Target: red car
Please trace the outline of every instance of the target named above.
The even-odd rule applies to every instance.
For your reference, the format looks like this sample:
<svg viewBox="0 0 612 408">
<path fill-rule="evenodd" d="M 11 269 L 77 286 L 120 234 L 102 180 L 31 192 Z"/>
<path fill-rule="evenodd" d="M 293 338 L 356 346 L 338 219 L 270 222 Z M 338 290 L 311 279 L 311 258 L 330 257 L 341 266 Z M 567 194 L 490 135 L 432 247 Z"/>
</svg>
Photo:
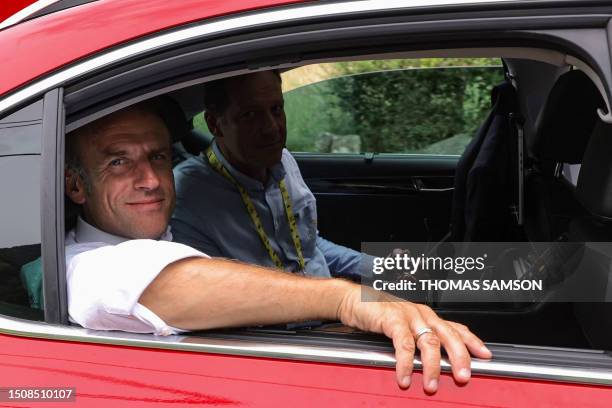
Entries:
<svg viewBox="0 0 612 408">
<path fill-rule="evenodd" d="M 178 405 L 253 406 L 399 406 L 414 405 L 482 407 L 522 406 L 579 407 L 612 406 L 612 305 L 606 292 L 612 258 L 607 250 L 587 252 L 588 268 L 601 271 L 595 288 L 605 293 L 578 301 L 497 302 L 495 298 L 475 303 L 427 299 L 442 316 L 465 323 L 487 343 L 495 356 L 489 361 L 472 361 L 473 378 L 466 387 L 454 384 L 446 361 L 438 393 L 425 395 L 418 371 L 409 390 L 401 390 L 395 382 L 393 345 L 384 337 L 356 332 L 332 323 L 321 327 L 253 328 L 194 333 L 170 337 L 89 330 L 68 323 L 64 247 L 66 220 L 63 180 L 64 134 L 124 106 L 159 95 L 168 95 L 178 105 L 185 134 L 175 145 L 177 162 L 200 151 L 207 140 L 201 117 L 200 85 L 212 79 L 256 70 L 279 69 L 283 74 L 289 124 L 288 144 L 317 200 L 321 235 L 358 250 L 361 242 L 444 242 L 453 218 L 461 169 L 478 123 L 487 121 L 488 101 L 480 96 L 505 78 L 517 92 L 517 115 L 509 117 L 521 139 L 512 181 L 515 241 L 527 242 L 553 241 L 612 242 L 607 212 L 610 194 L 605 183 L 612 174 L 601 157 L 609 143 L 596 150 L 575 112 L 590 101 L 559 91 L 568 72 L 580 71 L 597 93 L 599 130 L 612 123 L 609 102 L 612 97 L 611 1 L 393 0 L 334 1 L 250 0 L 229 1 L 187 0 L 174 2 L 157 0 L 58 0 L 0 30 L 0 347 L 0 406 L 88 406 Z M 370 92 L 404 83 L 403 72 L 415 83 L 411 93 L 403 86 L 384 103 L 351 104 Z M 43 270 L 44 299 L 33 299 L 21 282 L 36 261 Z M 558 135 L 574 125 L 576 144 Z M 583 195 L 582 184 L 603 181 Z M 407 94 L 423 96 L 414 102 L 403 99 Z M 385 121 L 363 119 L 373 112 Z M 441 69 L 449 59 L 456 68 Z"/>
</svg>

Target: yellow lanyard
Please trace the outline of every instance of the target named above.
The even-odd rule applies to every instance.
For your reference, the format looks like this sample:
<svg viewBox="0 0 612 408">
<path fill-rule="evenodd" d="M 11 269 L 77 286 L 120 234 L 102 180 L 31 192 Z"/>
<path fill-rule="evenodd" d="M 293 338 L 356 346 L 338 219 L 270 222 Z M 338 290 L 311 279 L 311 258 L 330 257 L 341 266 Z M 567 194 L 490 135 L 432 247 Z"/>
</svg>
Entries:
<svg viewBox="0 0 612 408">
<path fill-rule="evenodd" d="M 232 176 L 218 159 L 212 148 L 210 146 L 205 153 L 210 165 L 220 174 L 233 184 L 238 190 L 249 215 L 266 250 L 277 268 L 284 269 L 283 264 L 279 257 L 273 249 L 263 227 L 254 205 L 247 192 L 239 182 Z M 291 200 L 283 178 L 279 183 L 280 189 L 292 239 L 297 253 L 300 270 L 303 271 L 305 267 L 305 261 L 303 255 L 301 242 L 295 217 L 293 213 Z"/>
</svg>

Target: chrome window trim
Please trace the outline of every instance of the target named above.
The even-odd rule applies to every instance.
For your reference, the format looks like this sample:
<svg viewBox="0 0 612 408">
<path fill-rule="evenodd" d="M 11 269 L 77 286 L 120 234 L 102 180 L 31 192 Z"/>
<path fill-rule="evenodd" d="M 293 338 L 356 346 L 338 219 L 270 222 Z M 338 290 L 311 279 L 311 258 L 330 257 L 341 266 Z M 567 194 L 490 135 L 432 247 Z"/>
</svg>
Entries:
<svg viewBox="0 0 612 408">
<path fill-rule="evenodd" d="M 259 357 L 314 362 L 394 368 L 396 360 L 392 353 L 350 349 L 325 346 L 310 346 L 259 342 L 251 340 L 233 340 L 192 336 L 176 335 L 164 337 L 142 334 L 90 330 L 78 327 L 57 326 L 4 316 L 0 316 L 0 334 L 22 337 L 124 346 L 161 349 L 251 357 Z M 551 381 L 558 382 L 612 386 L 612 370 L 598 369 L 585 369 L 523 363 L 513 363 L 473 359 L 471 372 L 475 375 Z M 442 371 L 450 372 L 450 365 L 447 359 L 442 360 Z M 422 369 L 420 358 L 415 358 L 414 363 L 416 369 Z"/>
<path fill-rule="evenodd" d="M 10 109 L 30 98 L 45 92 L 81 75 L 91 72 L 101 67 L 118 62 L 125 58 L 137 56 L 154 50 L 161 47 L 176 45 L 182 42 L 238 29 L 243 29 L 282 22 L 284 23 L 317 17 L 324 17 L 337 16 L 349 13 L 357 13 L 377 11 L 404 10 L 441 6 L 509 3 L 517 0 L 362 0 L 336 3 L 295 5 L 288 8 L 266 10 L 207 22 L 206 19 L 202 24 L 181 29 L 136 42 L 101 54 L 70 67 L 57 72 L 17 91 L 0 100 L 0 115 L 5 111 Z"/>
</svg>

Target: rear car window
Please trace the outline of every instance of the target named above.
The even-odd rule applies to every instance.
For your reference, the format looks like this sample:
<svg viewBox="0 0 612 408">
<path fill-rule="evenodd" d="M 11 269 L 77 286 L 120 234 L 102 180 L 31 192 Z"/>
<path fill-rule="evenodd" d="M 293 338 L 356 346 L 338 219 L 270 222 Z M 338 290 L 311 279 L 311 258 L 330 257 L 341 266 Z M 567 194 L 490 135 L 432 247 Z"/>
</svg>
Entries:
<svg viewBox="0 0 612 408">
<path fill-rule="evenodd" d="M 503 68 L 499 59 L 419 59 L 415 60 L 386 60 L 343 62 L 310 65 L 283 73 L 283 83 L 287 124 L 287 148 L 294 152 L 331 153 L 359 153 L 366 152 L 441 155 L 460 155 L 486 116 L 490 107 L 490 89 L 503 80 Z"/>
</svg>

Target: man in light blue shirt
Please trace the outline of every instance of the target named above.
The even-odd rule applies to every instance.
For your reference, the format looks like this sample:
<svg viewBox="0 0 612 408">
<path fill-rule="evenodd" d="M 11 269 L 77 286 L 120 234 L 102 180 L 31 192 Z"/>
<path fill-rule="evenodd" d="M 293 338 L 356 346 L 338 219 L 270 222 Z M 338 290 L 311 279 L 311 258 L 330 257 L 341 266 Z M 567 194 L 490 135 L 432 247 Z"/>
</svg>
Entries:
<svg viewBox="0 0 612 408">
<path fill-rule="evenodd" d="M 286 126 L 280 75 L 273 70 L 219 80 L 208 84 L 205 91 L 206 121 L 215 139 L 209 150 L 180 164 L 174 170 L 177 198 L 177 204 L 171 223 L 175 240 L 196 248 L 212 256 L 231 258 L 251 263 L 294 271 L 302 271 L 309 276 L 358 278 L 363 257 L 361 253 L 326 240 L 318 235 L 316 200 L 303 179 L 295 160 L 285 148 Z M 283 197 L 283 187 L 288 194 Z"/>
</svg>

